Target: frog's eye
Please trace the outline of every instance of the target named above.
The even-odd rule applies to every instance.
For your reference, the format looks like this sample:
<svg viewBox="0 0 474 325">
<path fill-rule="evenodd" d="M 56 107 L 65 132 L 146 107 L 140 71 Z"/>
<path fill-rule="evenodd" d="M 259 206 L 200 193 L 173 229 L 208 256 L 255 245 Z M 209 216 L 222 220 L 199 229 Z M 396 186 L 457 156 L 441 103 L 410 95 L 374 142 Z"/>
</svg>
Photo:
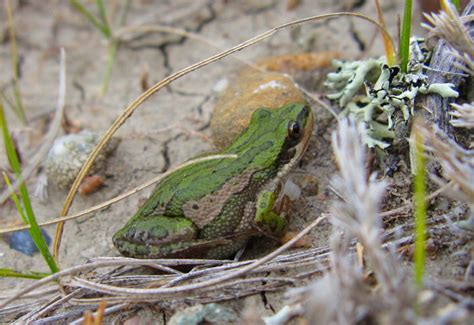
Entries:
<svg viewBox="0 0 474 325">
<path fill-rule="evenodd" d="M 288 124 L 288 131 L 289 137 L 296 140 L 297 139 L 299 139 L 300 135 L 300 125 L 299 123 L 294 121 L 290 121 Z"/>
</svg>

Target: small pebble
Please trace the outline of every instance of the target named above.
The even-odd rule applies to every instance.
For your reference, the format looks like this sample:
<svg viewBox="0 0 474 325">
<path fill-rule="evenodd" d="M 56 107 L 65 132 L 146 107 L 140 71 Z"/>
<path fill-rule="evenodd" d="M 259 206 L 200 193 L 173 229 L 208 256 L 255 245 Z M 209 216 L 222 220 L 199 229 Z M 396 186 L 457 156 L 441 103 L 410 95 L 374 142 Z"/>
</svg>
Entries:
<svg viewBox="0 0 474 325">
<path fill-rule="evenodd" d="M 29 256 L 33 256 L 34 253 L 39 252 L 28 230 L 23 230 L 21 231 L 15 232 L 8 236 L 6 236 L 7 241 L 10 247 L 11 248 Z M 41 232 L 45 240 L 47 245 L 49 245 L 51 241 L 51 238 L 45 230 L 41 228 Z"/>
<path fill-rule="evenodd" d="M 80 169 L 100 138 L 100 135 L 91 131 L 84 130 L 76 134 L 70 134 L 57 138 L 48 154 L 45 164 L 45 168 L 48 179 L 48 183 L 52 183 L 63 189 L 68 189 L 74 180 Z M 99 154 L 94 163 L 91 173 L 94 173 L 104 167 L 107 156 L 111 154 L 117 147 L 119 140 L 114 137 Z"/>
<path fill-rule="evenodd" d="M 169 322 L 170 325 L 188 325 L 211 324 L 225 324 L 232 323 L 236 322 L 238 318 L 235 312 L 231 308 L 218 304 L 213 303 L 205 305 L 198 305 L 186 308 L 175 313 L 171 318 Z"/>
<path fill-rule="evenodd" d="M 290 179 L 288 179 L 285 184 L 283 190 L 283 194 L 289 197 L 290 200 L 294 201 L 300 198 L 301 196 L 301 191 L 300 187 L 296 184 Z"/>
</svg>

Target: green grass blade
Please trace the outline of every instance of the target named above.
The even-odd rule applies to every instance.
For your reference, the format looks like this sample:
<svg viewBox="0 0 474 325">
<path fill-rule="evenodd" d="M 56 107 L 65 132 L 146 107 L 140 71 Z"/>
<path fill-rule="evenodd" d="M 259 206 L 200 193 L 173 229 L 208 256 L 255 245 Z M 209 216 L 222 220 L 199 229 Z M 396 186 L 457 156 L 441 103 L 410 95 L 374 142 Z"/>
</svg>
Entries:
<svg viewBox="0 0 474 325">
<path fill-rule="evenodd" d="M 109 43 L 107 55 L 106 67 L 105 67 L 103 79 L 99 94 L 101 97 L 105 95 L 107 91 L 112 71 L 113 66 L 116 59 L 117 52 L 120 44 L 119 40 L 113 37 L 110 43 Z M 123 9 L 119 21 L 119 26 L 122 26 L 125 22 L 129 7 L 129 0 L 125 0 L 123 4 Z M 99 3 L 103 1 L 97 0 Z"/>
<path fill-rule="evenodd" d="M 103 0 L 96 0 L 96 5 L 98 9 L 99 13 L 99 16 L 102 22 L 102 25 L 104 29 L 103 34 L 104 32 L 107 38 L 111 38 L 112 35 L 109 23 L 107 17 L 105 8 Z"/>
<path fill-rule="evenodd" d="M 25 115 L 21 97 L 20 92 L 19 82 L 18 61 L 18 53 L 16 43 L 16 38 L 12 12 L 10 1 L 6 0 L 4 4 L 8 23 L 9 27 L 9 33 L 11 48 L 11 62 L 13 74 L 13 91 L 14 103 L 13 107 L 15 113 L 23 124 L 27 123 L 26 115 Z"/>
<path fill-rule="evenodd" d="M 20 216 L 25 224 L 28 224 L 28 220 L 24 213 L 24 212 L 19 199 L 17 195 L 13 190 L 11 196 L 11 197 L 14 202 L 18 212 L 19 212 Z M 8 188 L 11 189 L 11 183 L 7 174 L 5 173 L 7 172 L 3 172 L 3 176 Z"/>
<path fill-rule="evenodd" d="M 452 4 L 455 6 L 459 13 L 461 10 L 461 4 L 459 0 L 451 0 Z"/>
<path fill-rule="evenodd" d="M 40 272 L 30 271 L 24 272 L 20 272 L 15 270 L 4 268 L 0 268 L 0 277 L 12 277 L 16 278 L 37 279 L 41 279 L 45 277 L 50 275 L 51 274 Z"/>
<path fill-rule="evenodd" d="M 110 31 L 107 26 L 105 26 L 90 13 L 79 1 L 75 0 L 69 0 L 70 4 L 81 14 L 95 27 L 108 39 L 110 36 Z"/>
<path fill-rule="evenodd" d="M 19 187 L 19 191 L 21 195 L 23 206 L 24 211 L 26 216 L 27 222 L 31 227 L 29 230 L 31 237 L 48 265 L 53 273 L 57 272 L 59 269 L 54 259 L 49 251 L 48 247 L 42 235 L 32 208 L 27 189 L 25 184 L 23 182 Z M 8 129 L 6 121 L 4 117 L 3 106 L 0 100 L 0 126 L 4 140 L 6 153 L 12 169 L 18 179 L 21 175 L 21 167 L 12 141 Z M 20 209 L 19 212 L 21 216 Z"/>
<path fill-rule="evenodd" d="M 405 2 L 403 19 L 401 35 L 400 42 L 400 67 L 402 72 L 405 73 L 407 72 L 407 68 L 409 55 L 409 46 L 411 30 L 412 0 L 406 0 Z"/>
<path fill-rule="evenodd" d="M 124 0 L 123 3 L 123 8 L 119 21 L 119 25 L 120 27 L 124 25 L 126 23 L 126 19 L 127 15 L 130 5 L 130 0 Z"/>
<path fill-rule="evenodd" d="M 105 67 L 103 79 L 102 84 L 100 90 L 100 97 L 104 96 L 107 91 L 109 83 L 113 65 L 115 61 L 117 52 L 118 51 L 119 41 L 115 39 L 109 44 L 107 55 L 106 67 Z"/>
<path fill-rule="evenodd" d="M 426 244 L 426 193 L 425 182 L 426 178 L 425 171 L 425 161 L 423 139 L 422 135 L 418 132 L 415 131 L 414 137 L 415 143 L 415 163 L 416 167 L 413 186 L 414 190 L 415 216 L 415 248 L 414 252 L 415 274 L 415 282 L 421 289 L 422 285 L 425 264 Z"/>
</svg>

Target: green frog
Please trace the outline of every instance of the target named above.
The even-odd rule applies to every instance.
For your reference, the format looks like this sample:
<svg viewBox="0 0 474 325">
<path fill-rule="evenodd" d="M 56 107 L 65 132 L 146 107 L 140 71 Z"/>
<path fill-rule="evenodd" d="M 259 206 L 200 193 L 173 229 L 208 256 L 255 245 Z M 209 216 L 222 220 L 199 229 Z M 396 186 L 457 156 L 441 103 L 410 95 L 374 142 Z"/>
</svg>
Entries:
<svg viewBox="0 0 474 325">
<path fill-rule="evenodd" d="M 249 238 L 264 233 L 280 236 L 285 227 L 286 221 L 271 209 L 277 199 L 281 180 L 300 159 L 307 147 L 313 126 L 313 116 L 310 108 L 302 104 L 290 104 L 277 109 L 260 108 L 253 113 L 248 126 L 221 155 L 236 155 L 232 158 L 226 157 L 192 163 L 171 173 L 163 178 L 143 205 L 122 229 L 113 236 L 113 244 L 123 255 L 138 258 L 228 258 L 244 247 Z"/>
</svg>

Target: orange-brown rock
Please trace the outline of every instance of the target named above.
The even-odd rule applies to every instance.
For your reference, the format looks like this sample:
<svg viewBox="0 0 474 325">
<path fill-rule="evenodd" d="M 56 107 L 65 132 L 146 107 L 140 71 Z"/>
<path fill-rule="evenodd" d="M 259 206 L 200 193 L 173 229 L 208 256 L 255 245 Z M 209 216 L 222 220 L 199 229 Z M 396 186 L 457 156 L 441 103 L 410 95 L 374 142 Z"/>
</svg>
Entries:
<svg viewBox="0 0 474 325">
<path fill-rule="evenodd" d="M 231 83 L 221 96 L 218 101 L 212 115 L 211 122 L 212 137 L 215 144 L 220 149 L 229 145 L 235 138 L 239 134 L 243 131 L 248 124 L 252 113 L 258 108 L 264 107 L 271 108 L 277 108 L 292 103 L 304 103 L 305 99 L 301 93 L 290 78 L 280 73 L 272 72 L 262 72 L 255 69 L 245 69 Z"/>
</svg>

